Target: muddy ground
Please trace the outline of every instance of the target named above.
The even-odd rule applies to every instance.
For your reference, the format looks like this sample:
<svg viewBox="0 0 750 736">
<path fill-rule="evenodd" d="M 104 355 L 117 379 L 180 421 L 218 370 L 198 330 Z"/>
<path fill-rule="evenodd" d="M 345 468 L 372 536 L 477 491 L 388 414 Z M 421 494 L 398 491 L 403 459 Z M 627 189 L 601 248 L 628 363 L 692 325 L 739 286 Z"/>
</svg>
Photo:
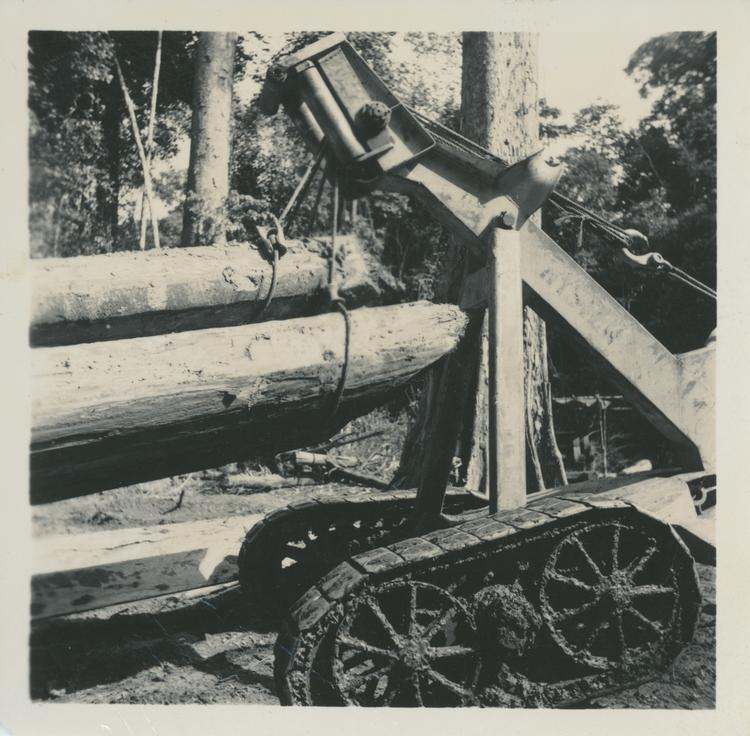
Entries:
<svg viewBox="0 0 750 736">
<path fill-rule="evenodd" d="M 85 703 L 243 703 L 278 704 L 273 679 L 273 645 L 276 637 L 275 622 L 262 619 L 242 597 L 236 585 L 200 598 L 178 594 L 37 623 L 32 629 L 30 690 L 32 699 Z M 161 481 L 38 507 L 34 511 L 35 535 L 65 534 L 265 512 L 312 492 L 317 495 L 341 491 L 336 486 L 290 488 L 268 492 L 245 493 L 241 487 L 227 488 L 226 473 L 210 472 L 179 479 Z M 656 680 L 588 703 L 591 708 L 713 708 L 715 703 L 715 569 L 701 566 L 698 570 L 705 600 L 694 642 L 683 651 L 671 667 Z M 172 510 L 181 490 L 185 491 L 180 508 Z"/>
</svg>

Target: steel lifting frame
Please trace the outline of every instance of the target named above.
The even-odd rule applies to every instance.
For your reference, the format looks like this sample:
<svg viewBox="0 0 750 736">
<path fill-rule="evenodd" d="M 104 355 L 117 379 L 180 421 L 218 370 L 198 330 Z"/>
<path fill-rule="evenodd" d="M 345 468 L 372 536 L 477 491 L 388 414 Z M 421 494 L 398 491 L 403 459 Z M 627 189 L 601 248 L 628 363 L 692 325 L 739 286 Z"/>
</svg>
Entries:
<svg viewBox="0 0 750 736">
<path fill-rule="evenodd" d="M 286 56 L 270 69 L 260 102 L 265 112 L 273 115 L 281 104 L 303 131 L 311 148 L 335 159 L 345 196 L 355 197 L 376 189 L 412 194 L 467 247 L 483 255 L 488 265 L 465 277 L 460 306 L 468 310 L 488 306 L 490 317 L 490 507 L 508 508 L 525 504 L 522 316 L 525 302 L 584 346 L 625 397 L 668 439 L 678 446 L 684 470 L 711 470 L 715 454 L 714 389 L 715 353 L 713 345 L 684 354 L 672 354 L 528 217 L 541 206 L 556 184 L 561 169 L 547 165 L 541 152 L 511 166 L 475 146 L 463 145 L 402 105 L 341 34 L 331 34 L 294 55 Z M 436 469 L 426 474 L 419 490 L 418 509 L 428 514 L 441 511 L 449 467 L 437 459 L 443 447 L 428 450 Z"/>
</svg>

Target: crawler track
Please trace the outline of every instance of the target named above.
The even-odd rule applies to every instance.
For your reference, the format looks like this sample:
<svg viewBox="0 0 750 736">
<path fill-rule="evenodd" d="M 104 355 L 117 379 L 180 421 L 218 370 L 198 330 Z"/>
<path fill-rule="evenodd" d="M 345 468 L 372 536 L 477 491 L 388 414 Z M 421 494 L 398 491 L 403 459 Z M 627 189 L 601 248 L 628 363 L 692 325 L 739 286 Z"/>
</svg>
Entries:
<svg viewBox="0 0 750 736">
<path fill-rule="evenodd" d="M 562 494 L 533 501 L 526 509 L 472 517 L 456 526 L 397 541 L 362 552 L 339 564 L 299 598 L 286 618 L 276 644 L 275 680 L 282 703 L 314 705 L 485 705 L 559 707 L 580 702 L 647 677 L 664 667 L 692 637 L 701 601 L 691 556 L 672 528 L 623 501 L 602 499 L 602 495 Z"/>
<path fill-rule="evenodd" d="M 271 617 L 281 617 L 301 594 L 338 564 L 353 555 L 411 535 L 409 524 L 416 496 L 413 490 L 372 493 L 369 497 L 337 496 L 303 500 L 272 512 L 249 530 L 239 555 L 240 582 L 247 597 L 257 609 Z M 481 502 L 464 492 L 448 492 L 444 510 L 450 514 L 466 513 L 481 507 Z"/>
</svg>

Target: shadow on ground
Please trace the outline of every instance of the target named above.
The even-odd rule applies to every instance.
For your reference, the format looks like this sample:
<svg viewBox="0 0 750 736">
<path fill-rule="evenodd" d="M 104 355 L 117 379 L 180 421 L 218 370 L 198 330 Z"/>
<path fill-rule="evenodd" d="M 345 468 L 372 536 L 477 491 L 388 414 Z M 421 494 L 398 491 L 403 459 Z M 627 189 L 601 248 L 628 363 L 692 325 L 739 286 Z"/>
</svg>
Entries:
<svg viewBox="0 0 750 736">
<path fill-rule="evenodd" d="M 275 702 L 272 666 L 275 623 L 262 619 L 243 598 L 237 586 L 187 603 L 176 595 L 151 605 L 152 611 L 118 612 L 103 618 L 104 611 L 36 623 L 31 633 L 31 698 L 38 700 L 46 699 L 99 702 L 222 702 L 235 699 L 221 684 L 230 683 L 230 691 L 249 687 L 251 696 L 257 697 L 259 690 L 268 694 L 271 702 Z M 111 685 L 122 685 L 119 694 Z M 108 685 L 114 699 L 107 698 Z"/>
</svg>

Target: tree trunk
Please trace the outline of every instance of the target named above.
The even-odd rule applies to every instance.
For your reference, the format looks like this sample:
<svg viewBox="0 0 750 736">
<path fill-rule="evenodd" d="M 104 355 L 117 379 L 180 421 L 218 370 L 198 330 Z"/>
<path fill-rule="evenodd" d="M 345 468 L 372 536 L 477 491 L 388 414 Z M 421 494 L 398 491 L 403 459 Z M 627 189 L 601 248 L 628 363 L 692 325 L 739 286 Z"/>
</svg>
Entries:
<svg viewBox="0 0 750 736">
<path fill-rule="evenodd" d="M 463 37 L 461 132 L 507 161 L 516 162 L 539 149 L 539 120 L 537 110 L 537 34 L 466 32 Z M 454 480 L 464 479 L 467 489 L 485 494 L 488 438 L 488 373 L 487 316 L 483 316 L 474 315 L 471 320 L 482 320 L 482 325 L 470 331 L 458 350 L 448 360 L 462 363 L 462 384 L 451 386 L 452 400 L 456 408 L 452 417 L 444 420 L 453 426 L 431 429 L 440 402 L 437 395 L 441 381 L 432 375 L 424 391 L 419 419 L 406 443 L 400 474 L 400 485 L 416 485 L 422 472 L 431 472 L 425 465 L 425 452 L 439 441 L 436 434 L 444 438 L 446 445 L 455 445 Z M 527 436 L 528 476 L 534 491 L 564 480 L 564 467 L 554 438 L 547 366 L 545 325 L 531 309 L 526 308 L 524 328 L 527 407 Z M 438 292 L 440 300 L 456 303 L 463 273 L 483 266 L 460 245 L 454 243 L 441 270 L 447 277 Z"/>
<path fill-rule="evenodd" d="M 132 133 L 141 165 L 144 182 L 144 187 L 148 203 L 153 232 L 155 247 L 160 249 L 160 243 L 158 225 L 155 209 L 155 196 L 153 190 L 150 170 L 147 156 L 142 142 L 135 107 L 131 96 L 116 52 L 113 53 L 116 70 L 131 126 Z"/>
<path fill-rule="evenodd" d="M 297 448 L 326 439 L 353 417 L 364 414 L 387 399 L 390 393 L 454 349 L 466 326 L 466 315 L 455 306 L 421 302 L 351 311 L 351 332 L 345 389 L 338 411 L 332 403 L 344 366 L 345 326 L 341 315 L 332 313 L 308 318 L 63 347 L 41 348 L 32 351 L 32 389 L 31 502 L 44 502 L 219 465 L 259 455 Z"/>
<path fill-rule="evenodd" d="M 507 161 L 515 162 L 539 150 L 538 85 L 538 35 L 529 33 L 498 33 L 468 32 L 463 34 L 462 101 L 461 132 Z M 566 481 L 562 459 L 555 440 L 548 372 L 546 326 L 534 311 L 526 307 L 524 324 L 524 360 L 527 419 L 526 425 L 528 478 L 533 491 Z M 485 318 L 473 426 L 464 435 L 460 454 L 467 467 L 467 488 L 482 492 L 486 483 L 487 413 L 487 335 Z"/>
<path fill-rule="evenodd" d="M 272 275 L 272 266 L 258 251 L 246 245 L 215 247 L 178 248 L 143 252 L 130 251 L 104 255 L 35 259 L 31 264 L 32 295 L 30 340 L 33 348 L 130 338 L 216 327 L 237 325 L 255 321 L 268 294 Z M 319 312 L 327 293 L 329 260 L 326 243 L 289 241 L 289 250 L 279 262 L 273 298 L 261 317 L 264 321 L 308 315 Z M 338 276 L 343 296 L 351 307 L 393 302 L 399 293 L 385 284 L 374 264 L 366 261 L 357 237 L 340 236 L 339 251 L 342 256 Z"/>
<path fill-rule="evenodd" d="M 234 56 L 237 39 L 237 33 L 222 33 L 200 32 L 195 54 L 195 71 L 190 155 L 186 200 L 184 209 L 182 243 L 186 245 L 226 244 L 226 202 L 229 192 L 229 174 L 232 120 L 232 100 Z"/>
<path fill-rule="evenodd" d="M 147 169 L 151 171 L 154 150 L 154 143 L 153 139 L 156 116 L 161 60 L 163 31 L 158 31 L 154 70 L 152 84 L 150 109 L 146 148 L 147 154 Z M 146 197 L 145 185 L 141 195 L 139 248 L 145 251 L 148 220 L 145 215 Z M 149 216 L 153 219 L 154 215 L 149 204 Z"/>
</svg>

